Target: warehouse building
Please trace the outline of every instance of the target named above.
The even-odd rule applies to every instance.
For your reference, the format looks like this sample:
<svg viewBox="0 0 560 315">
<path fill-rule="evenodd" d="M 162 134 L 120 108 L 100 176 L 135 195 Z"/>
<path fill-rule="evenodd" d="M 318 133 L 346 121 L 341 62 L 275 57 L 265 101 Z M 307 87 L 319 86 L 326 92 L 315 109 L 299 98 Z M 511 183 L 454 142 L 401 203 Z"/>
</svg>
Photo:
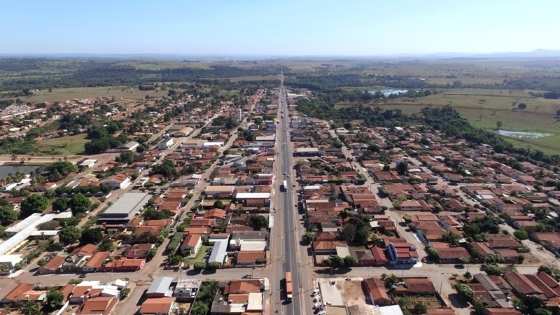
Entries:
<svg viewBox="0 0 560 315">
<path fill-rule="evenodd" d="M 140 192 L 129 192 L 121 196 L 117 201 L 98 216 L 98 221 L 101 222 L 113 224 L 127 224 L 147 203 L 150 199 L 151 195 L 146 193 Z"/>
</svg>

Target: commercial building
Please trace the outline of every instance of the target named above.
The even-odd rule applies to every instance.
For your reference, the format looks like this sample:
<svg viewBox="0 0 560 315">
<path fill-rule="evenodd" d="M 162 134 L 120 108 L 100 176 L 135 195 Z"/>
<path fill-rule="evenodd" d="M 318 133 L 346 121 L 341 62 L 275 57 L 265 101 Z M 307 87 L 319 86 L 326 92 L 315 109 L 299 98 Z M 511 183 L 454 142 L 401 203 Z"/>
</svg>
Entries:
<svg viewBox="0 0 560 315">
<path fill-rule="evenodd" d="M 71 212 L 62 212 L 64 213 L 52 214 L 33 214 L 18 223 L 7 228 L 5 232 L 11 237 L 0 244 L 0 255 L 4 255 L 9 254 L 22 245 L 27 239 L 29 237 L 38 233 L 40 236 L 42 231 L 38 231 L 37 227 L 42 224 L 50 221 L 54 219 L 60 219 L 69 218 L 73 215 Z M 45 231 L 44 234 L 48 234 L 49 231 Z"/>
<path fill-rule="evenodd" d="M 121 196 L 117 201 L 98 216 L 98 221 L 103 222 L 117 224 L 127 224 L 147 203 L 150 199 L 151 195 L 146 193 L 140 192 L 129 192 Z"/>
</svg>

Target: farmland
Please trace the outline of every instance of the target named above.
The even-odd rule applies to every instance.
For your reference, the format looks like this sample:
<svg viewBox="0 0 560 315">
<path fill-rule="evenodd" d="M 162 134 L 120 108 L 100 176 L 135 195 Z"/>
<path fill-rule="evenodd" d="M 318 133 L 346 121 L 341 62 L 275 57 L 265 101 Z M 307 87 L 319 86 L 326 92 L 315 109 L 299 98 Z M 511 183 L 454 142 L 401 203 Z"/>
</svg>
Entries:
<svg viewBox="0 0 560 315">
<path fill-rule="evenodd" d="M 473 89 L 448 89 L 429 96 L 418 98 L 396 98 L 370 104 L 372 106 L 378 106 L 385 109 L 399 109 L 408 114 L 418 113 L 424 107 L 451 105 L 476 127 L 494 131 L 500 123 L 500 128 L 505 130 L 546 133 L 551 135 L 536 139 L 517 139 L 507 138 L 515 145 L 537 149 L 550 154 L 560 154 L 560 122 L 556 115 L 560 108 L 560 101 L 532 96 L 529 91 L 515 90 Z M 526 104 L 524 109 L 519 109 L 519 104 Z M 352 105 L 343 103 L 338 106 L 347 106 Z"/>
</svg>

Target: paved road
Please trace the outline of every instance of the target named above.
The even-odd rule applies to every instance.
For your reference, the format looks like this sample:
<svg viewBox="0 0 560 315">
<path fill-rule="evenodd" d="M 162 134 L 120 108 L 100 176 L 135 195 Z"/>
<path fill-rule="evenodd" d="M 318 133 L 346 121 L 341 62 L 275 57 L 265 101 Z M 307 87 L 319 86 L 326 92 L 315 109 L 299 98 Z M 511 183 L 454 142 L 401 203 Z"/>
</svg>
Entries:
<svg viewBox="0 0 560 315">
<path fill-rule="evenodd" d="M 289 139 L 289 120 L 286 93 L 283 83 L 283 76 L 281 76 L 281 82 L 278 99 L 279 103 L 279 144 L 279 163 L 282 174 L 277 180 L 282 181 L 286 180 L 288 184 L 280 198 L 278 207 L 279 211 L 283 211 L 284 243 L 284 261 L 282 274 L 288 272 L 292 272 L 293 292 L 293 298 L 291 303 L 285 304 L 285 308 L 283 314 L 295 315 L 304 314 L 304 310 L 302 307 L 302 285 L 300 281 L 300 273 L 297 262 L 298 240 L 296 233 L 295 223 L 297 225 L 294 204 L 294 193 L 292 185 L 292 178 L 291 174 L 292 166 L 290 145 L 288 145 Z"/>
</svg>

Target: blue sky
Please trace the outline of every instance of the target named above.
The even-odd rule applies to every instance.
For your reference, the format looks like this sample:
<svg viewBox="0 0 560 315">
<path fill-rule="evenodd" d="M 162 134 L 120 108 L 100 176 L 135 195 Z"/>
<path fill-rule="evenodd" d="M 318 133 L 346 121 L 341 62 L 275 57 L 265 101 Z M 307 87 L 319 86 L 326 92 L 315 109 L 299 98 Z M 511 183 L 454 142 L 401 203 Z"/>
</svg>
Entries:
<svg viewBox="0 0 560 315">
<path fill-rule="evenodd" d="M 536 49 L 560 49 L 560 17 L 560 1 L 556 0 L 359 0 L 287 0 L 283 1 L 263 0 L 206 0 L 190 1 L 168 0 L 101 0 L 89 1 L 69 0 L 35 1 L 2 1 L 2 16 L 0 20 L 0 54 L 38 54 L 71 53 L 115 54 L 146 53 L 210 55 L 369 55 L 418 54 L 448 52 L 472 52 L 476 53 L 518 51 L 528 51 Z"/>
</svg>

